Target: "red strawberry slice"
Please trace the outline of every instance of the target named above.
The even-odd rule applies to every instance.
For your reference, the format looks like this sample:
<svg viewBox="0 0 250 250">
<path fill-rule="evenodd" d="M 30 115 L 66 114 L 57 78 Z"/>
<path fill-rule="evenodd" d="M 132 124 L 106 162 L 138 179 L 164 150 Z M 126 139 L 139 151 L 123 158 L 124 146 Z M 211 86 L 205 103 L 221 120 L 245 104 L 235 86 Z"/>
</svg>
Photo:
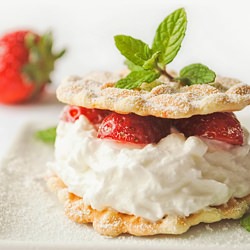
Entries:
<svg viewBox="0 0 250 250">
<path fill-rule="evenodd" d="M 72 123 L 79 119 L 80 115 L 83 115 L 88 118 L 89 121 L 93 124 L 100 124 L 105 117 L 109 114 L 110 114 L 110 111 L 97 109 L 90 109 L 82 107 L 76 106 L 69 106 L 69 105 L 64 108 L 63 114 L 61 119 L 67 122 L 72 122 Z"/>
<path fill-rule="evenodd" d="M 237 145 L 243 145 L 243 130 L 239 122 L 234 114 L 230 112 L 218 112 L 214 113 L 205 115 L 196 115 L 189 118 L 182 119 L 178 119 L 173 121 L 174 126 L 181 132 L 185 134 L 186 137 L 194 135 L 216 140 L 222 141 L 230 144 Z"/>
<path fill-rule="evenodd" d="M 122 142 L 126 142 L 140 144 L 156 143 L 160 141 L 164 137 L 170 133 L 170 120 L 166 119 L 159 118 L 151 116 L 141 116 L 134 114 L 122 114 L 112 113 L 105 118 L 101 124 L 98 131 L 98 138 L 105 139 L 103 138 L 116 140 Z"/>
</svg>

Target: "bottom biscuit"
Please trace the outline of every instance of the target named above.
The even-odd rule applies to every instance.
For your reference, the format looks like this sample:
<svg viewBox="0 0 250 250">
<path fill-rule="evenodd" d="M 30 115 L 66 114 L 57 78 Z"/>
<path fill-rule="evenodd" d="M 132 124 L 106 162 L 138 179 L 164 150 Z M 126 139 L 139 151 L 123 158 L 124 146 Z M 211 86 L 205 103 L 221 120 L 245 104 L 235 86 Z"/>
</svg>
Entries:
<svg viewBox="0 0 250 250">
<path fill-rule="evenodd" d="M 223 205 L 210 207 L 191 215 L 187 217 L 174 216 L 167 215 L 162 219 L 155 222 L 152 222 L 142 218 L 118 212 L 110 208 L 105 209 L 101 211 L 94 209 L 90 206 L 85 204 L 83 199 L 67 191 L 67 187 L 57 175 L 51 173 L 47 178 L 47 185 L 52 192 L 56 193 L 59 199 L 65 205 L 65 213 L 72 221 L 79 223 L 92 223 L 95 230 L 99 233 L 103 235 L 115 237 L 123 233 L 127 233 L 138 236 L 147 236 L 159 234 L 181 234 L 187 231 L 192 226 L 203 222 L 206 223 L 211 223 L 226 219 L 237 219 L 242 217 L 247 211 L 250 205 L 250 195 L 240 198 L 233 198 Z"/>
</svg>

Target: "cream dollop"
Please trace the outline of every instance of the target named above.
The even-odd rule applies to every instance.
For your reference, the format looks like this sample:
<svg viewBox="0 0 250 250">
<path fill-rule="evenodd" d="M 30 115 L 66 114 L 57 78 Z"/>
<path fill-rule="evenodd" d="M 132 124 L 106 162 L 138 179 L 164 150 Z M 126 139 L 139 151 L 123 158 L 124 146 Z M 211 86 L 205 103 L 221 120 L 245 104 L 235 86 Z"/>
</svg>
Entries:
<svg viewBox="0 0 250 250">
<path fill-rule="evenodd" d="M 96 130 L 85 117 L 81 116 L 75 123 L 68 123 L 60 121 L 57 130 L 57 137 L 55 145 L 55 161 L 49 164 L 50 168 L 55 171 L 68 187 L 69 191 L 79 196 L 84 197 L 84 201 L 95 209 L 100 210 L 110 206 L 117 211 L 142 217 L 154 221 L 163 218 L 165 214 L 187 216 L 209 206 L 224 204 L 232 197 L 243 197 L 250 193 L 250 162 L 249 145 L 236 146 L 209 140 L 204 140 L 194 136 L 186 138 L 180 133 L 173 133 L 164 138 L 157 144 L 149 144 L 143 147 L 134 146 L 109 140 L 98 139 Z"/>
</svg>

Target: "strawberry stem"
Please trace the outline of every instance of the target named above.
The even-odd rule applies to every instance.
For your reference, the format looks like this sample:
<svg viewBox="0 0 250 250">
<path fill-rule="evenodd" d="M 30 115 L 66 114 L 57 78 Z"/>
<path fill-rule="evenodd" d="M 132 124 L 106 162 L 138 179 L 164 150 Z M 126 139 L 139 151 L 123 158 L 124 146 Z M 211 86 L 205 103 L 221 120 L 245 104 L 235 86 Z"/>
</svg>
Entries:
<svg viewBox="0 0 250 250">
<path fill-rule="evenodd" d="M 52 33 L 48 32 L 41 36 L 35 34 L 30 32 L 26 35 L 25 40 L 25 44 L 28 50 L 29 50 L 29 54 L 28 63 L 24 65 L 23 70 L 24 75 L 26 76 L 28 80 L 36 84 L 38 89 L 39 88 L 46 83 L 50 83 L 50 75 L 54 68 L 55 61 L 59 58 L 63 56 L 66 51 L 65 48 L 57 53 L 53 53 L 53 40 Z"/>
</svg>

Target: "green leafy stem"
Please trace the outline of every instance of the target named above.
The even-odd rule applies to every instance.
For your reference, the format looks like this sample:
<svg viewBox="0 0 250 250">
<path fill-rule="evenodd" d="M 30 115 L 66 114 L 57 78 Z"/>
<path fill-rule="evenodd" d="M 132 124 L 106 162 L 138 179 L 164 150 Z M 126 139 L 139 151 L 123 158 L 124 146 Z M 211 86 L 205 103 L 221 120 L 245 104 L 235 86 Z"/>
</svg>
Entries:
<svg viewBox="0 0 250 250">
<path fill-rule="evenodd" d="M 153 41 L 152 48 L 147 44 L 140 40 L 127 35 L 117 35 L 114 37 L 116 46 L 118 48 L 122 55 L 126 57 L 126 63 L 131 72 L 127 76 L 116 83 L 116 87 L 130 89 L 141 88 L 143 83 L 152 83 L 162 75 L 166 76 L 169 80 L 181 82 L 183 84 L 187 85 L 208 83 L 213 82 L 216 76 L 214 72 L 204 65 L 199 63 L 192 64 L 185 67 L 181 70 L 178 77 L 174 77 L 166 71 L 167 66 L 176 56 L 181 47 L 182 41 L 185 35 L 187 24 L 187 19 L 185 10 L 182 8 L 175 11 L 165 18 L 162 23 L 158 27 Z M 151 85 L 155 87 L 155 84 Z"/>
</svg>

